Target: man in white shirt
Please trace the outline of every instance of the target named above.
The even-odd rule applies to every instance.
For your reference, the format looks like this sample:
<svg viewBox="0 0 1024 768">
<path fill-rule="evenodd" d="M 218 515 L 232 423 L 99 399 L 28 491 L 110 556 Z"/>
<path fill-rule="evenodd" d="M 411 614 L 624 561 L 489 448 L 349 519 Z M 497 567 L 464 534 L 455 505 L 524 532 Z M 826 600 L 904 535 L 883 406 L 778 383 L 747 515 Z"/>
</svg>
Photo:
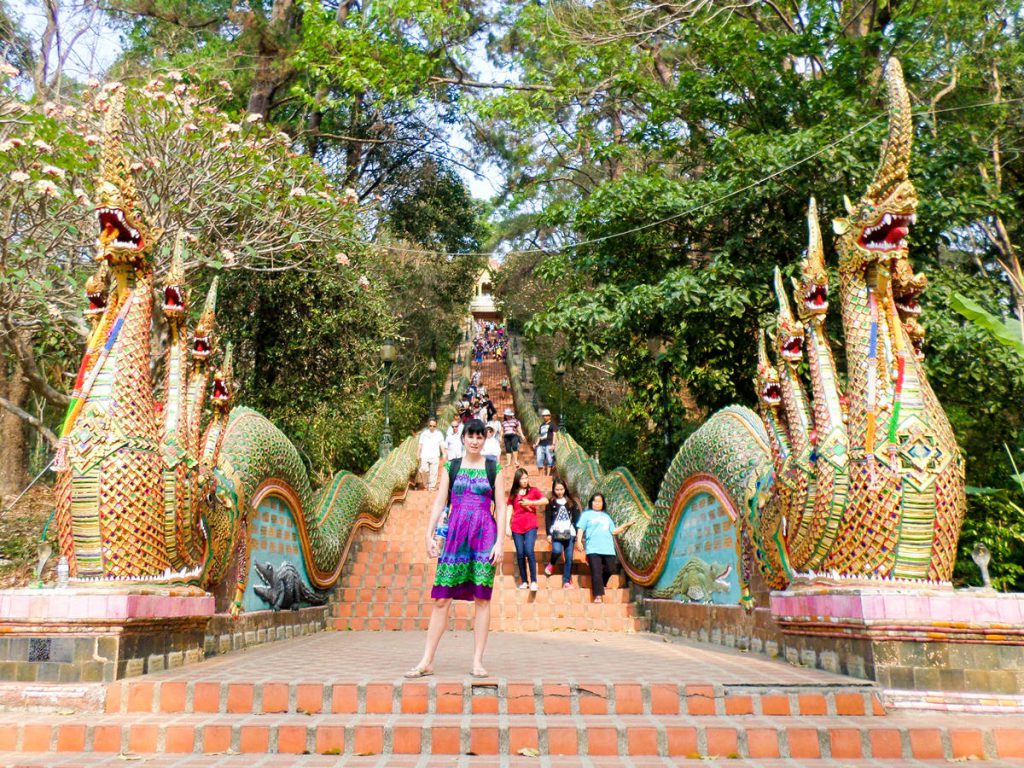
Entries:
<svg viewBox="0 0 1024 768">
<path fill-rule="evenodd" d="M 450 427 L 446 430 L 445 437 L 445 442 L 446 460 L 462 459 L 463 453 L 462 437 L 463 425 L 461 419 L 456 416 L 452 421 Z"/>
<path fill-rule="evenodd" d="M 436 419 L 430 418 L 427 429 L 421 432 L 418 441 L 418 449 L 419 473 L 426 473 L 428 490 L 435 490 L 437 481 L 437 471 L 440 461 L 444 459 L 445 451 L 445 442 L 444 435 L 437 428 Z"/>
</svg>

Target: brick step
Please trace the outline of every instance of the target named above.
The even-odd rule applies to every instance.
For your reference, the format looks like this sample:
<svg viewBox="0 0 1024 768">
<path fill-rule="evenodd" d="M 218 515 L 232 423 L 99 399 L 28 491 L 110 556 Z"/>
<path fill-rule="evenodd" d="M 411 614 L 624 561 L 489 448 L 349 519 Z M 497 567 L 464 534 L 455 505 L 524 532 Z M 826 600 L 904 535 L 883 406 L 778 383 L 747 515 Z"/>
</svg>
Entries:
<svg viewBox="0 0 1024 768">
<path fill-rule="evenodd" d="M 605 592 L 603 604 L 593 604 L 589 589 L 564 590 L 560 587 L 550 589 L 546 594 L 542 586 L 536 593 L 525 590 L 508 588 L 492 593 L 492 615 L 531 616 L 570 614 L 586 617 L 596 617 L 614 615 L 638 616 L 643 615 L 628 596 L 628 592 L 621 590 Z M 330 615 L 341 617 L 353 616 L 368 617 L 402 616 L 413 610 L 431 610 L 433 602 L 430 597 L 431 587 L 421 586 L 411 589 L 401 590 L 402 594 L 387 593 L 379 595 L 379 599 L 344 601 L 335 601 L 330 604 Z M 469 603 L 454 602 L 451 610 L 457 615 L 470 612 L 472 607 Z M 396 596 L 403 599 L 397 600 L 388 599 Z"/>
<path fill-rule="evenodd" d="M 108 684 L 104 704 L 106 713 L 317 714 L 500 714 L 591 715 L 686 715 L 692 717 L 792 717 L 796 716 L 883 717 L 887 714 L 874 685 L 799 686 L 693 685 L 674 683 L 556 683 L 539 680 L 507 681 L 442 680 L 431 678 L 374 682 L 235 682 L 223 680 L 163 681 L 129 680 Z"/>
<path fill-rule="evenodd" d="M 887 718 L 794 717 L 785 719 L 693 718 L 686 716 L 625 715 L 587 718 L 584 723 L 571 716 L 501 715 L 433 715 L 426 722 L 422 716 L 357 714 L 301 715 L 234 715 L 228 714 L 71 716 L 56 724 L 25 714 L 16 717 L 0 716 L 0 750 L 20 752 L 195 753 L 370 754 L 516 755 L 520 749 L 533 748 L 546 755 L 642 756 L 759 758 L 874 760 L 1015 758 L 1024 756 L 1024 729 L 1017 719 L 1004 718 L 997 722 L 952 716 L 908 717 L 895 724 Z"/>
<path fill-rule="evenodd" d="M 586 601 L 562 602 L 558 603 L 529 600 L 524 596 L 516 601 L 493 599 L 491 611 L 492 618 L 533 618 L 556 617 L 597 618 L 617 616 L 626 617 L 640 617 L 635 604 L 626 602 L 596 604 Z M 425 599 L 421 601 L 337 603 L 331 606 L 331 616 L 337 618 L 357 617 L 361 618 L 410 617 L 429 615 L 433 606 L 432 601 Z M 449 610 L 454 617 L 473 616 L 473 606 L 466 602 L 458 602 Z"/>
<path fill-rule="evenodd" d="M 588 618 L 558 616 L 517 618 L 499 618 L 492 615 L 490 626 L 491 632 L 534 632 L 559 631 L 639 633 L 649 631 L 650 621 L 644 617 L 615 616 Z M 328 628 L 338 631 L 401 631 L 426 630 L 429 625 L 429 614 L 421 617 L 368 617 L 328 618 Z M 472 617 L 449 617 L 448 629 L 471 631 L 473 627 Z"/>
<path fill-rule="evenodd" d="M 433 572 L 423 575 L 418 574 L 401 577 L 382 575 L 372 582 L 349 583 L 333 591 L 329 601 L 333 604 L 391 602 L 414 602 L 430 599 L 430 592 L 433 585 Z M 561 574 L 549 576 L 539 575 L 537 591 L 519 589 L 518 576 L 503 572 L 494 579 L 493 600 L 506 599 L 524 603 L 555 604 L 589 603 L 591 599 L 590 587 L 591 581 L 588 575 L 573 575 L 572 582 L 575 588 L 565 590 L 561 580 Z M 607 603 L 627 602 L 631 600 L 630 589 L 623 585 L 614 577 L 606 587 L 605 599 Z"/>
<path fill-rule="evenodd" d="M 357 552 L 354 556 L 350 554 L 344 572 L 351 574 L 374 573 L 400 573 L 413 568 L 431 568 L 436 561 L 427 558 L 426 553 L 417 554 L 425 548 L 418 539 L 415 550 L 394 548 L 390 551 Z M 517 557 L 513 546 L 509 545 L 505 548 L 501 562 L 504 570 L 517 567 Z M 580 548 L 576 546 L 573 559 L 573 572 L 589 573 L 589 568 Z M 535 551 L 539 573 L 550 560 L 550 548 L 541 549 L 538 545 Z M 560 572 L 564 561 L 560 558 L 555 570 Z"/>
<path fill-rule="evenodd" d="M 380 755 L 341 754 L 329 756 L 304 754 L 276 754 L 270 759 L 274 768 L 323 768 L 326 758 L 331 768 L 379 768 L 382 759 Z M 496 756 L 479 758 L 471 756 L 392 754 L 385 757 L 387 768 L 453 768 L 457 766 L 498 766 L 509 759 Z M 82 768 L 82 755 L 74 753 L 0 753 L 0 765 L 16 765 L 20 768 Z M 254 768 L 254 757 L 250 754 L 223 753 L 215 756 L 199 753 L 175 755 L 171 760 L 174 768 L 209 768 L 213 764 L 219 768 Z M 623 768 L 623 757 L 579 756 L 558 756 L 557 768 Z M 803 759 L 799 763 L 800 768 L 877 768 L 878 762 L 874 760 Z M 690 766 L 695 764 L 687 758 L 666 758 L 655 756 L 632 756 L 629 764 L 634 768 L 665 768 L 670 765 Z M 702 757 L 700 768 L 736 768 L 736 758 Z M 788 758 L 771 759 L 759 758 L 756 762 L 757 768 L 793 768 L 794 762 Z M 903 760 L 902 765 L 919 767 L 930 766 L 948 768 L 949 760 Z M 118 762 L 145 759 L 131 753 L 117 756 Z M 1019 762 L 1000 762 L 987 764 L 995 766 L 1019 765 Z M 89 764 L 94 765 L 97 758 L 91 758 Z M 165 766 L 167 762 L 161 761 L 158 765 Z"/>
</svg>

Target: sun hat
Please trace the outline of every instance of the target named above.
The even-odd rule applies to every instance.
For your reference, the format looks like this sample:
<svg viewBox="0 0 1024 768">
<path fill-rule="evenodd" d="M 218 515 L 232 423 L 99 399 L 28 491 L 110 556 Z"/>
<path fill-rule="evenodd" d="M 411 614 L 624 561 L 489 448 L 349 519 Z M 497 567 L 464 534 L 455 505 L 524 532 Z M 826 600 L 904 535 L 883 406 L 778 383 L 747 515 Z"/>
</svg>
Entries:
<svg viewBox="0 0 1024 768">
<path fill-rule="evenodd" d="M 510 408 L 506 408 L 503 413 L 503 415 L 508 416 L 512 416 L 514 415 L 514 411 Z"/>
<path fill-rule="evenodd" d="M 551 412 L 546 408 L 542 408 L 544 409 L 541 409 L 540 414 L 542 416 L 551 416 Z"/>
</svg>

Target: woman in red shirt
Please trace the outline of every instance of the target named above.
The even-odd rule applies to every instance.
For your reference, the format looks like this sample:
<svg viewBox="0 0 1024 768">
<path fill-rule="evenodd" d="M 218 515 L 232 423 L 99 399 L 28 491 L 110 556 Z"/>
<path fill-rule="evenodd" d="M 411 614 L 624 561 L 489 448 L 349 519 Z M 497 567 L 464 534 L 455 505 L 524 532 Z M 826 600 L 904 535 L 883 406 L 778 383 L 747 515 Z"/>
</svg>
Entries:
<svg viewBox="0 0 1024 768">
<path fill-rule="evenodd" d="M 522 467 L 515 472 L 508 501 L 512 511 L 509 520 L 509 528 L 507 532 L 511 534 L 514 542 L 521 581 L 518 589 L 538 590 L 535 545 L 537 533 L 537 509 L 547 506 L 547 500 L 540 490 L 531 486 L 527 470 Z M 526 563 L 529 562 L 530 578 L 529 585 L 527 582 Z"/>
</svg>

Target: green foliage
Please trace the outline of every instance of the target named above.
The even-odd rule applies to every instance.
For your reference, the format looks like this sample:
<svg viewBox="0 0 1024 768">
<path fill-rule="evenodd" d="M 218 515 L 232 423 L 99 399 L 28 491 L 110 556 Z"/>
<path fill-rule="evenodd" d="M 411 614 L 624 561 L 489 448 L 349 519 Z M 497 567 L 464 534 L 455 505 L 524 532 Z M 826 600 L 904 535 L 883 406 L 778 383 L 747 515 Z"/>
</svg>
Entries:
<svg viewBox="0 0 1024 768">
<path fill-rule="evenodd" d="M 1024 358 L 1024 335 L 1022 335 L 1020 321 L 1015 319 L 1007 319 L 988 312 L 982 307 L 961 294 L 955 293 L 950 303 L 951 307 L 977 326 L 987 331 L 1001 344 L 1010 348 Z"/>
<path fill-rule="evenodd" d="M 980 573 L 969 555 L 976 543 L 984 543 L 991 553 L 992 559 L 989 567 L 993 586 L 997 589 L 1005 591 L 1024 591 L 1024 512 L 1021 494 L 1005 489 L 974 488 L 969 496 L 971 512 L 965 520 L 959 544 L 959 555 L 954 574 L 954 578 L 963 583 L 981 587 Z"/>
</svg>

